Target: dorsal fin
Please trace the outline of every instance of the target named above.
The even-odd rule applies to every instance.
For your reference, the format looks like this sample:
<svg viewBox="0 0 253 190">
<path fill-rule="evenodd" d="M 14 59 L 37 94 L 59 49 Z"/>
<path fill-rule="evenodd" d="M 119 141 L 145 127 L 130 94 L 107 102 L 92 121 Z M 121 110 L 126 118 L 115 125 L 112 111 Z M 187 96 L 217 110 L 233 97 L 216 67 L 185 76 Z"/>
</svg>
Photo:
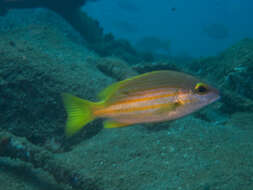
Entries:
<svg viewBox="0 0 253 190">
<path fill-rule="evenodd" d="M 109 99 L 114 93 L 115 95 L 115 93 L 118 89 L 120 85 L 119 83 L 121 82 L 116 82 L 110 85 L 104 89 L 98 94 L 98 98 L 101 100 L 107 101 L 105 100 Z"/>
<path fill-rule="evenodd" d="M 119 82 L 114 83 L 106 88 L 100 93 L 98 97 L 103 100 L 107 102 L 115 102 L 118 100 L 126 97 L 137 92 L 161 88 L 193 88 L 195 84 L 199 80 L 189 75 L 182 73 L 174 71 L 155 71 L 136 76 Z"/>
</svg>

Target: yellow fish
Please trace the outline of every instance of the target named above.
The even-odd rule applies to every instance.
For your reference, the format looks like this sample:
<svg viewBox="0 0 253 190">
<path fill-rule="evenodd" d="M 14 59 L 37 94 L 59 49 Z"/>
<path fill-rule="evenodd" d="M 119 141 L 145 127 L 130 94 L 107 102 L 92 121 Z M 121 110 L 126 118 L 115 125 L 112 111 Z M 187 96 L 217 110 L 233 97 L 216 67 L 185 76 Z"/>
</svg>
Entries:
<svg viewBox="0 0 253 190">
<path fill-rule="evenodd" d="M 99 102 L 93 102 L 76 97 L 69 94 L 62 94 L 63 100 L 67 113 L 68 117 L 65 130 L 66 136 L 72 136 L 88 123 L 97 118 L 106 118 L 104 125 L 105 128 L 113 128 L 122 127 L 139 123 L 144 123 L 157 122 L 176 119 L 186 115 L 195 111 L 215 101 L 219 98 L 219 94 L 218 90 L 200 81 L 194 77 L 184 73 L 173 71 L 154 71 L 130 78 L 113 84 L 104 89 L 98 96 L 100 100 Z"/>
</svg>

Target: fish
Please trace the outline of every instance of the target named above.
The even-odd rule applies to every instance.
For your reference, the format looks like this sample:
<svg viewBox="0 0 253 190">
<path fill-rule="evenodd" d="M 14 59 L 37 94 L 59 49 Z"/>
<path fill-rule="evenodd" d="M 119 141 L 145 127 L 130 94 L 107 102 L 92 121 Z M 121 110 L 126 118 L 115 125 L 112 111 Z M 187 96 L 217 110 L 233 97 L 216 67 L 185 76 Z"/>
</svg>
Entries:
<svg viewBox="0 0 253 190">
<path fill-rule="evenodd" d="M 171 9 L 172 12 L 176 11 L 176 9 L 177 8 L 173 7 Z"/>
<path fill-rule="evenodd" d="M 204 27 L 203 28 L 203 32 L 207 34 L 207 36 L 213 39 L 221 39 L 219 40 L 227 38 L 229 35 L 229 31 L 227 27 L 223 24 L 211 24 L 209 25 L 208 25 Z"/>
<path fill-rule="evenodd" d="M 103 122 L 104 128 L 116 128 L 128 126 L 136 124 L 160 122 L 177 119 L 194 112 L 216 101 L 220 97 L 217 89 L 188 74 L 180 72 L 167 70 L 163 70 L 159 71 L 154 71 L 138 75 L 112 84 L 103 90 L 98 94 L 99 102 L 92 102 L 72 95 L 67 93 L 63 93 L 62 96 L 63 101 L 67 114 L 65 133 L 67 137 L 71 137 L 83 128 L 87 124 L 97 118 L 102 118 L 106 120 Z"/>
</svg>

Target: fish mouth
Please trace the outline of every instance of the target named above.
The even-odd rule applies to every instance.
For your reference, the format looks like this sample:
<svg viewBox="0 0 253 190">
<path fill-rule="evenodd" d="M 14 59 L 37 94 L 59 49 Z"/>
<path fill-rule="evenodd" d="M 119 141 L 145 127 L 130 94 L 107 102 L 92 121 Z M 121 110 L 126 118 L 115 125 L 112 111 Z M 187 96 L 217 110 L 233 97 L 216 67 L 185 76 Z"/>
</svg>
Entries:
<svg viewBox="0 0 253 190">
<path fill-rule="evenodd" d="M 212 92 L 210 95 L 211 99 L 210 97 L 210 103 L 212 103 L 220 99 L 220 95 L 218 90 L 214 88 L 213 87 Z"/>
<path fill-rule="evenodd" d="M 216 97 L 215 97 L 211 100 L 211 104 L 212 103 L 220 99 L 220 95 L 216 95 Z"/>
<path fill-rule="evenodd" d="M 214 102 L 220 99 L 220 94 L 219 90 L 213 87 L 209 86 L 209 88 L 210 90 L 208 95 L 207 96 L 209 100 L 208 99 L 209 104 Z"/>
</svg>

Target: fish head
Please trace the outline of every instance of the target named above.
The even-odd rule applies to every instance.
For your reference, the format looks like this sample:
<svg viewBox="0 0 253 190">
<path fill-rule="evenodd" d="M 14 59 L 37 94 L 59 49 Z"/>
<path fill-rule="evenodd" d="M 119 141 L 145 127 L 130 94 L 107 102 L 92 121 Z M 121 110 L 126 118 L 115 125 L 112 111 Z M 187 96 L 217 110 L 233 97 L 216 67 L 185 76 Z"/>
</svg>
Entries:
<svg viewBox="0 0 253 190">
<path fill-rule="evenodd" d="M 219 99 L 220 95 L 219 96 L 219 91 L 215 88 L 211 86 L 201 82 L 198 82 L 192 90 L 192 95 L 193 102 L 199 106 L 200 108 L 212 103 Z"/>
<path fill-rule="evenodd" d="M 212 103 L 219 99 L 220 95 L 219 96 L 219 91 L 215 88 L 207 84 L 194 79 L 193 81 L 190 81 L 190 85 L 186 88 L 179 90 L 179 92 L 177 98 L 177 102 L 183 106 L 179 106 L 178 113 L 182 113 L 178 115 L 182 116 L 193 112 L 194 112 Z"/>
</svg>

